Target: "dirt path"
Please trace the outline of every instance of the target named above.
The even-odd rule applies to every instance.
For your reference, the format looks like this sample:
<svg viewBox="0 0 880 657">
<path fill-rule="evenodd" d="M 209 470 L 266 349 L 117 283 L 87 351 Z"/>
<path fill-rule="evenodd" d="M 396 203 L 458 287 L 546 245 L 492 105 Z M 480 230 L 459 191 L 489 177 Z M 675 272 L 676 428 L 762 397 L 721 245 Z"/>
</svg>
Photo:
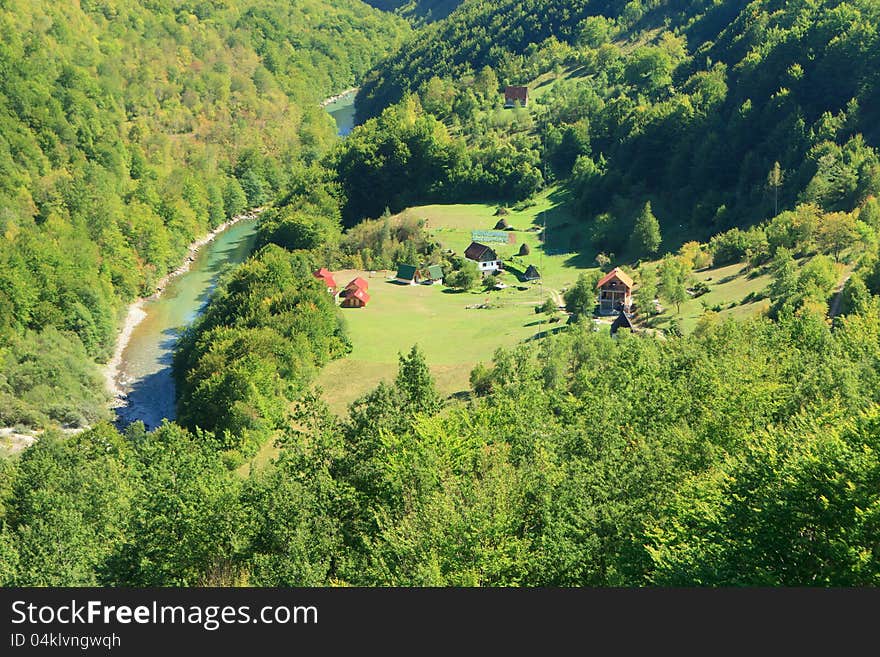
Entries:
<svg viewBox="0 0 880 657">
<path fill-rule="evenodd" d="M 829 318 L 832 318 L 839 314 L 840 308 L 842 301 L 842 293 L 846 283 L 852 275 L 849 272 L 840 282 L 835 289 L 835 293 L 829 308 Z"/>
</svg>

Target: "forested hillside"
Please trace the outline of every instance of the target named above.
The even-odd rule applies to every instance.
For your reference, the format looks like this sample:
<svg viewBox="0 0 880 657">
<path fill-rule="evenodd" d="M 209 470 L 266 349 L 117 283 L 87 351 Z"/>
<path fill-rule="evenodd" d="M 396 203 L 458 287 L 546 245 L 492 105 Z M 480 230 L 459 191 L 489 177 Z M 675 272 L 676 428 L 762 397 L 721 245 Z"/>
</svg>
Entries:
<svg viewBox="0 0 880 657">
<path fill-rule="evenodd" d="M 401 355 L 398 375 L 353 404 L 349 419 L 339 420 L 313 395 L 305 394 L 281 426 L 278 459 L 243 476 L 228 468 L 216 436 L 168 424 L 149 434 L 132 424 L 124 438 L 106 425 L 66 440 L 48 434 L 15 462 L 0 462 L 0 583 L 24 585 L 409 585 L 608 586 L 662 584 L 689 585 L 877 585 L 880 581 L 878 544 L 880 309 L 876 300 L 832 331 L 817 314 L 741 323 L 707 321 L 691 336 L 660 341 L 631 336 L 616 339 L 593 333 L 585 323 L 534 346 L 497 352 L 489 369 L 491 383 L 467 404 L 444 409 L 419 350 Z M 265 382 L 274 331 L 256 332 L 258 324 L 281 326 L 285 303 L 282 297 L 270 313 L 226 312 L 233 325 L 203 332 L 219 348 L 200 354 L 192 383 L 213 381 L 207 366 L 241 351 L 227 378 L 231 391 L 254 346 L 258 386 Z M 241 278 L 297 258 L 267 252 Z M 230 307 L 227 292 L 214 312 Z"/>
<path fill-rule="evenodd" d="M 880 162 L 877 155 L 880 96 L 880 8 L 872 1 L 715 3 L 563 2 L 533 0 L 529 2 L 465 3 L 444 21 L 428 26 L 369 75 L 359 94 L 358 112 L 370 117 L 409 92 L 417 93 L 424 109 L 477 147 L 501 143 L 530 157 L 541 156 L 544 183 L 569 179 L 585 234 L 599 250 L 621 252 L 617 236 L 629 235 L 638 210 L 649 199 L 664 229 L 682 240 L 707 238 L 732 226 L 753 225 L 799 203 L 813 203 L 827 211 L 852 211 L 880 191 Z M 501 90 L 505 84 L 532 84 L 530 109 L 505 121 L 498 113 Z"/>
<path fill-rule="evenodd" d="M 91 363 L 105 360 L 112 349 L 120 307 L 137 295 L 152 292 L 154 281 L 179 264 L 190 241 L 247 208 L 263 205 L 284 189 L 293 170 L 317 158 L 335 138 L 331 119 L 317 105 L 323 97 L 351 85 L 380 57 L 391 52 L 407 28 L 402 20 L 353 0 L 202 2 L 39 2 L 35 0 L 5 0 L 0 3 L 0 366 L 0 425 L 88 424 L 105 414 L 103 384 Z"/>
<path fill-rule="evenodd" d="M 426 23 L 443 19 L 447 16 L 460 4 L 462 0 L 370 0 L 366 3 L 381 10 L 393 12 L 408 20 L 414 25 L 422 25 Z"/>
<path fill-rule="evenodd" d="M 23 4 L 2 0 L 5 57 L 0 57 L 0 204 L 2 236 L 0 422 L 97 424 L 71 437 L 51 428 L 17 459 L 0 459 L 0 585 L 507 586 L 877 586 L 880 581 L 880 139 L 880 10 L 873 0 L 794 2 L 471 0 L 410 36 L 402 18 L 351 1 L 86 4 L 22 12 Z M 353 346 L 317 268 L 385 268 L 403 262 L 451 263 L 454 255 L 416 218 L 389 214 L 416 202 L 478 200 L 500 227 L 540 192 L 565 204 L 567 251 L 552 255 L 537 224 L 528 227 L 536 254 L 609 266 L 613 251 L 636 280 L 637 321 L 653 312 L 656 295 L 669 305 L 688 303 L 693 270 L 741 263 L 733 278 L 764 280 L 734 306 L 760 294 L 767 304 L 759 315 L 723 319 L 707 305 L 692 330 L 602 332 L 591 320 L 599 268 L 564 263 L 577 279 L 561 297 L 572 318 L 485 357 L 470 373 L 470 388 L 444 400 L 418 341 L 462 339 L 418 325 L 399 346 L 399 368 L 337 416 L 313 384 L 318 370 Z M 245 208 L 265 204 L 255 255 L 222 281 L 202 315 L 179 340 L 174 361 L 179 418 L 149 433 L 137 422 L 121 432 L 102 422 L 89 363 L 107 356 L 118 308 L 173 266 L 193 237 Z M 317 100 L 366 76 L 358 107 L 369 119 L 339 142 Z M 502 107 L 505 84 L 530 84 L 528 106 Z M 459 258 L 445 289 L 425 287 L 453 300 L 467 262 Z M 491 308 L 473 319 L 495 337 Z M 552 296 L 541 313 L 561 314 Z M 369 320 L 373 306 L 347 310 Z"/>
</svg>

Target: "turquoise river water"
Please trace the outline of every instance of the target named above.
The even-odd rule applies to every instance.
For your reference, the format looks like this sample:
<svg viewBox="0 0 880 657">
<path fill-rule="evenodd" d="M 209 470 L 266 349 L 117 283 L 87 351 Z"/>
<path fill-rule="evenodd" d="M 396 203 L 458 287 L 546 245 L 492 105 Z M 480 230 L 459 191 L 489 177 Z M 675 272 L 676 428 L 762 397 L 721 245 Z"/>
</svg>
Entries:
<svg viewBox="0 0 880 657">
<path fill-rule="evenodd" d="M 258 219 L 245 219 L 232 225 L 199 250 L 189 270 L 171 280 L 159 297 L 146 301 L 143 305 L 145 316 L 134 329 L 124 350 L 116 379 L 118 385 L 125 394 L 122 405 L 116 409 L 118 423 L 121 427 L 141 419 L 149 430 L 159 425 L 164 418 L 171 420 L 176 417 L 176 397 L 174 381 L 171 372 L 171 361 L 178 336 L 201 312 L 221 276 L 246 259 L 253 249 Z M 354 126 L 354 95 L 352 91 L 325 108 L 336 121 L 339 136 L 346 136 Z"/>
</svg>

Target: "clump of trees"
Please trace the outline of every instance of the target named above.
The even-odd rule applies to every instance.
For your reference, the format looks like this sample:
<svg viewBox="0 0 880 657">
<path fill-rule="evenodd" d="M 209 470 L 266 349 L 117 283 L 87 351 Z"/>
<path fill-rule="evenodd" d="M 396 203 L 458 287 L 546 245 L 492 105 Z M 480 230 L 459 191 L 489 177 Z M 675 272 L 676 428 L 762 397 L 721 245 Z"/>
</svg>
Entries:
<svg viewBox="0 0 880 657">
<path fill-rule="evenodd" d="M 500 350 L 471 374 L 474 397 L 465 404 L 443 405 L 423 353 L 416 347 L 401 355 L 397 376 L 353 402 L 345 419 L 336 416 L 310 391 L 298 397 L 290 420 L 277 429 L 278 453 L 270 466 L 235 472 L 211 435 L 169 423 L 150 433 L 133 424 L 123 436 L 106 424 L 65 440 L 50 431 L 15 462 L 0 461 L 0 582 L 4 585 L 413 585 L 626 586 L 655 585 L 870 585 L 879 576 L 872 516 L 880 488 L 875 453 L 880 437 L 880 377 L 875 364 L 880 355 L 880 301 L 871 296 L 860 312 L 841 318 L 834 330 L 815 312 L 785 313 L 777 320 L 715 321 L 675 340 L 595 333 L 583 322 L 538 343 Z"/>
</svg>

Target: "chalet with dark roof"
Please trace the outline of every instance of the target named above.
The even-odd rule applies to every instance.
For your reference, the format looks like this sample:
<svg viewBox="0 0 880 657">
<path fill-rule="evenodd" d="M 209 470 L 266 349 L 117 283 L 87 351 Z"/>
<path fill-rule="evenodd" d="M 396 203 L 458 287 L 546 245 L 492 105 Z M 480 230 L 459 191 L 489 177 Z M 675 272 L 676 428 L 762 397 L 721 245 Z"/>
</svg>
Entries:
<svg viewBox="0 0 880 657">
<path fill-rule="evenodd" d="M 620 329 L 628 329 L 631 331 L 635 329 L 629 317 L 625 311 L 621 310 L 618 316 L 611 325 L 610 329 L 610 333 L 613 337 Z"/>
<path fill-rule="evenodd" d="M 487 246 L 473 241 L 467 248 L 464 253 L 465 258 L 477 263 L 478 269 L 481 273 L 494 272 L 502 269 L 502 262 L 495 251 Z"/>
</svg>

